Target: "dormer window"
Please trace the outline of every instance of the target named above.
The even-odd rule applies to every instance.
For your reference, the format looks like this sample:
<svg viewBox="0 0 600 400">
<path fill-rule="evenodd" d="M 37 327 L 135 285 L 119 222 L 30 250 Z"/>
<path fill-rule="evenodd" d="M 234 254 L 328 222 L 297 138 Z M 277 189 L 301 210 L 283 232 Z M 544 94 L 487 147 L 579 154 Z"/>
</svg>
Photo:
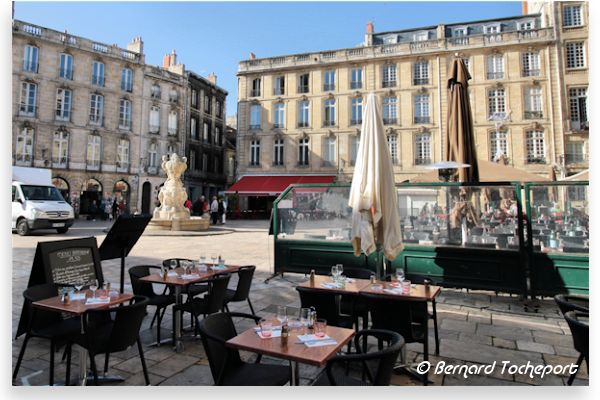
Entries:
<svg viewBox="0 0 600 400">
<path fill-rule="evenodd" d="M 389 35 L 383 37 L 383 43 L 386 44 L 393 44 L 397 43 L 397 35 Z"/>
<path fill-rule="evenodd" d="M 418 41 L 424 41 L 429 40 L 429 32 L 425 31 L 421 31 L 423 32 L 417 32 L 413 33 L 413 41 L 417 42 Z"/>
</svg>

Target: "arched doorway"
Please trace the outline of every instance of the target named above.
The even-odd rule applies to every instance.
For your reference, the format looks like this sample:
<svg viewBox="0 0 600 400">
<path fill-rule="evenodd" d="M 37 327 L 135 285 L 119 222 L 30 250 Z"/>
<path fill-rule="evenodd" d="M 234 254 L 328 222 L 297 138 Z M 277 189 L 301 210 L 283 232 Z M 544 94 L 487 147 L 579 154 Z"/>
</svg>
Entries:
<svg viewBox="0 0 600 400">
<path fill-rule="evenodd" d="M 102 196 L 102 186 L 100 182 L 93 178 L 91 178 L 84 182 L 80 199 L 80 213 L 89 215 L 98 213 L 101 202 Z"/>
<path fill-rule="evenodd" d="M 59 191 L 65 200 L 66 202 L 70 203 L 70 188 L 68 182 L 64 178 L 56 176 L 52 179 L 52 183 Z"/>
<path fill-rule="evenodd" d="M 151 191 L 152 186 L 150 182 L 144 182 L 142 189 L 141 210 L 142 214 L 148 214 L 150 213 Z"/>
<path fill-rule="evenodd" d="M 129 213 L 129 204 L 130 190 L 129 185 L 125 180 L 120 180 L 115 183 L 113 190 L 114 197 L 117 202 L 119 209 L 120 213 Z"/>
</svg>

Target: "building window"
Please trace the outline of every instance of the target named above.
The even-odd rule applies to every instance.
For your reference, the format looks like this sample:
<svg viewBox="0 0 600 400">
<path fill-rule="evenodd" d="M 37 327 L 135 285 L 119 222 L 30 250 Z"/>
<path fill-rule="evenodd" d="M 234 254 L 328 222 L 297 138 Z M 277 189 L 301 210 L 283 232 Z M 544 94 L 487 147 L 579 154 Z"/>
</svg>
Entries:
<svg viewBox="0 0 600 400">
<path fill-rule="evenodd" d="M 229 178 L 233 178 L 235 171 L 235 158 L 234 156 L 230 156 L 228 160 L 228 176 Z"/>
<path fill-rule="evenodd" d="M 309 127 L 310 117 L 310 105 L 309 101 L 301 101 L 300 103 L 299 101 L 298 114 L 298 127 Z"/>
<path fill-rule="evenodd" d="M 493 131 L 489 133 L 490 151 L 490 159 L 493 163 L 499 160 L 501 156 L 508 157 L 508 148 L 507 131 Z"/>
<path fill-rule="evenodd" d="M 92 63 L 92 84 L 98 86 L 104 86 L 105 82 L 105 67 L 103 63 L 101 62 L 96 62 L 98 61 Z"/>
<path fill-rule="evenodd" d="M 501 30 L 500 25 L 486 25 L 488 26 L 484 26 L 484 33 L 490 35 L 488 34 L 492 34 L 499 33 Z"/>
<path fill-rule="evenodd" d="M 195 149 L 191 149 L 190 151 L 189 164 L 189 168 L 191 171 L 195 171 L 198 170 L 197 161 L 197 152 Z"/>
<path fill-rule="evenodd" d="M 387 64 L 383 66 L 383 76 L 382 87 L 385 88 L 390 87 L 394 87 L 396 86 L 397 76 L 397 70 L 396 65 L 392 64 Z"/>
<path fill-rule="evenodd" d="M 130 130 L 132 125 L 132 104 L 130 100 L 125 99 L 121 99 L 119 107 L 119 128 L 122 129 Z"/>
<path fill-rule="evenodd" d="M 430 123 L 429 100 L 429 94 L 421 94 L 419 95 L 415 95 L 414 100 L 414 106 L 415 110 L 414 123 L 417 124 Z"/>
<path fill-rule="evenodd" d="M 351 89 L 362 89 L 363 73 L 362 67 L 355 67 L 351 69 L 351 80 L 350 85 Z"/>
<path fill-rule="evenodd" d="M 274 142 L 274 146 L 273 165 L 278 166 L 283 166 L 284 164 L 284 140 L 282 139 L 275 139 Z"/>
<path fill-rule="evenodd" d="M 116 164 L 118 170 L 127 170 L 129 163 L 129 141 L 124 139 L 120 139 L 117 146 L 117 153 L 116 157 L 117 166 Z"/>
<path fill-rule="evenodd" d="M 52 167 L 65 168 L 67 163 L 68 158 L 69 142 L 69 134 L 63 131 L 59 131 L 54 133 L 52 149 Z"/>
<path fill-rule="evenodd" d="M 451 43 L 455 45 L 468 45 L 469 42 L 467 37 L 468 33 L 468 28 L 466 27 L 462 27 L 460 28 L 456 28 L 453 30 Z"/>
<path fill-rule="evenodd" d="M 390 154 L 392 162 L 395 166 L 398 162 L 398 152 L 397 139 L 397 135 L 388 135 L 387 138 L 388 147 Z"/>
<path fill-rule="evenodd" d="M 299 76 L 299 80 L 298 93 L 308 93 L 309 91 L 309 75 L 310 74 L 306 73 Z"/>
<path fill-rule="evenodd" d="M 221 101 L 217 100 L 216 103 L 216 116 L 220 118 L 222 118 L 223 112 L 222 104 Z"/>
<path fill-rule="evenodd" d="M 23 67 L 23 71 L 37 73 L 38 71 L 38 57 L 39 49 L 34 46 L 28 45 L 24 47 Z"/>
<path fill-rule="evenodd" d="M 413 64 L 413 85 L 427 85 L 429 82 L 429 66 L 428 61 L 420 61 Z"/>
<path fill-rule="evenodd" d="M 526 20 L 528 21 L 524 21 L 518 22 L 518 30 L 521 31 L 527 31 L 535 29 L 535 21 L 533 20 Z"/>
<path fill-rule="evenodd" d="M 250 144 L 250 165 L 253 166 L 259 166 L 260 164 L 260 140 L 252 140 Z"/>
<path fill-rule="evenodd" d="M 574 5 L 569 5 L 563 4 L 563 26 L 568 27 L 574 27 L 583 25 L 582 14 L 582 8 L 580 4 Z"/>
<path fill-rule="evenodd" d="M 415 165 L 425 165 L 431 163 L 431 135 L 428 133 L 415 134 Z"/>
<path fill-rule="evenodd" d="M 55 116 L 57 120 L 68 121 L 70 118 L 72 98 L 72 91 L 68 89 L 58 88 L 56 95 L 56 111 Z"/>
<path fill-rule="evenodd" d="M 544 132 L 535 130 L 526 132 L 527 164 L 546 164 L 545 155 L 545 145 Z"/>
<path fill-rule="evenodd" d="M 335 99 L 327 99 L 324 103 L 324 126 L 327 127 L 335 126 L 336 120 L 336 103 Z"/>
<path fill-rule="evenodd" d="M 160 99 L 161 95 L 161 90 L 159 85 L 157 84 L 155 82 L 151 88 L 151 97 L 153 98 Z"/>
<path fill-rule="evenodd" d="M 27 82 L 22 82 L 21 87 L 20 99 L 19 114 L 25 116 L 35 116 L 36 110 L 37 86 L 35 83 Z"/>
<path fill-rule="evenodd" d="M 205 95 L 204 100 L 204 112 L 210 114 L 211 110 L 211 98 L 209 95 Z"/>
<path fill-rule="evenodd" d="M 357 125 L 362 124 L 363 98 L 361 97 L 356 97 L 351 99 L 351 125 Z"/>
<path fill-rule="evenodd" d="M 309 139 L 307 138 L 303 138 L 299 140 L 299 145 L 298 147 L 299 151 L 298 160 L 298 164 L 301 166 L 308 166 L 309 164 Z"/>
<path fill-rule="evenodd" d="M 323 90 L 326 91 L 334 91 L 335 89 L 335 70 L 326 70 L 324 74 L 324 83 Z"/>
<path fill-rule="evenodd" d="M 285 107 L 284 103 L 276 103 L 274 107 L 274 116 L 273 121 L 274 119 L 273 127 L 276 128 L 284 128 L 285 114 Z"/>
<path fill-rule="evenodd" d="M 530 87 L 524 89 L 524 100 L 525 104 L 524 119 L 539 119 L 543 118 L 542 103 L 542 91 L 540 87 Z"/>
<path fill-rule="evenodd" d="M 92 169 L 98 169 L 100 165 L 101 149 L 101 137 L 97 135 L 88 135 L 86 162 L 87 168 Z"/>
<path fill-rule="evenodd" d="M 72 55 L 62 53 L 60 55 L 59 78 L 71 80 L 73 79 L 73 59 Z"/>
<path fill-rule="evenodd" d="M 220 158 L 221 157 L 215 156 L 214 159 L 214 172 L 217 173 L 222 173 Z"/>
<path fill-rule="evenodd" d="M 567 164 L 580 163 L 585 162 L 584 146 L 583 142 L 576 142 L 572 143 L 566 143 L 566 154 L 565 160 Z"/>
<path fill-rule="evenodd" d="M 589 127 L 587 115 L 587 88 L 570 88 L 569 91 L 570 113 L 570 121 L 572 130 L 579 130 L 586 129 Z"/>
<path fill-rule="evenodd" d="M 193 140 L 198 140 L 198 134 L 197 119 L 195 118 L 191 118 L 190 123 L 190 135 Z"/>
<path fill-rule="evenodd" d="M 393 124 L 397 124 L 397 97 L 384 97 L 382 102 L 383 106 L 383 120 L 384 124 L 388 125 Z"/>
<path fill-rule="evenodd" d="M 194 89 L 192 89 L 191 92 L 191 106 L 193 107 L 197 107 L 198 97 L 197 91 Z"/>
<path fill-rule="evenodd" d="M 336 159 L 336 137 L 326 136 L 323 141 L 323 166 L 334 166 Z"/>
<path fill-rule="evenodd" d="M 148 166 L 153 169 L 154 173 L 156 172 L 157 164 L 158 153 L 157 148 L 157 143 L 153 142 L 149 144 L 148 157 Z"/>
<path fill-rule="evenodd" d="M 566 44 L 567 64 L 567 68 L 581 68 L 585 67 L 584 44 L 583 42 L 572 42 Z"/>
<path fill-rule="evenodd" d="M 97 94 L 92 94 L 90 100 L 90 113 L 89 118 L 90 124 L 99 125 L 103 125 L 104 96 Z"/>
<path fill-rule="evenodd" d="M 31 166 L 33 158 L 33 142 L 34 130 L 33 128 L 25 127 L 18 133 L 16 141 L 15 157 L 15 161 L 16 165 L 25 166 Z"/>
<path fill-rule="evenodd" d="M 250 108 L 250 129 L 260 129 L 261 127 L 261 118 L 262 108 L 260 104 L 253 104 Z"/>
<path fill-rule="evenodd" d="M 487 56 L 487 79 L 490 80 L 504 79 L 504 58 L 502 54 L 493 54 Z"/>
<path fill-rule="evenodd" d="M 121 90 L 127 91 L 128 92 L 132 92 L 133 86 L 133 71 L 129 68 L 124 68 L 122 69 L 121 80 Z"/>
<path fill-rule="evenodd" d="M 350 165 L 354 166 L 356 163 L 358 152 L 358 148 L 360 143 L 360 139 L 358 135 L 355 135 L 350 137 Z"/>
<path fill-rule="evenodd" d="M 506 117 L 505 91 L 502 87 L 498 89 L 492 89 L 488 90 L 488 111 L 489 119 L 496 120 L 506 119 Z"/>
<path fill-rule="evenodd" d="M 273 94 L 276 95 L 284 95 L 285 93 L 285 76 L 278 76 L 276 77 L 275 77 Z"/>
<path fill-rule="evenodd" d="M 528 52 L 522 53 L 521 57 L 522 65 L 522 73 L 524 77 L 535 77 L 540 76 L 540 55 L 538 51 L 534 52 Z"/>
<path fill-rule="evenodd" d="M 429 39 L 429 33 L 427 32 L 417 32 L 413 34 L 413 41 L 416 42 L 421 41 L 425 41 Z"/>
<path fill-rule="evenodd" d="M 261 78 L 256 78 L 252 80 L 252 85 L 251 90 L 250 97 L 257 97 L 261 95 Z"/>
<path fill-rule="evenodd" d="M 178 120 L 177 115 L 177 111 L 172 109 L 169 113 L 168 118 L 168 135 L 177 135 Z"/>
<path fill-rule="evenodd" d="M 205 153 L 203 153 L 202 156 L 202 163 L 201 170 L 207 172 L 208 172 L 208 155 Z"/>
<path fill-rule="evenodd" d="M 149 117 L 149 129 L 150 133 L 158 133 L 160 129 L 160 108 L 157 106 L 151 106 Z"/>
<path fill-rule="evenodd" d="M 222 144 L 222 139 L 221 128 L 218 126 L 216 126 L 215 129 L 215 141 L 214 139 L 215 144 L 221 146 Z"/>
<path fill-rule="evenodd" d="M 204 121 L 202 124 L 202 141 L 205 143 L 210 143 L 210 125 L 208 122 Z"/>
<path fill-rule="evenodd" d="M 167 147 L 167 155 L 171 155 L 175 153 L 177 153 L 176 146 L 172 144 L 169 144 Z"/>
</svg>

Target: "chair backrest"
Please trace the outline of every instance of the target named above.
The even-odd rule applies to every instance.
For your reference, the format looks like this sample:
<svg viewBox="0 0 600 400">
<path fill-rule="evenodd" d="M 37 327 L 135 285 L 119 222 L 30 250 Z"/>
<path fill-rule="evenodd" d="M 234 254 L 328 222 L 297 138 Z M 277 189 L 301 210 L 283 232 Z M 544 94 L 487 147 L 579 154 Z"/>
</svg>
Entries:
<svg viewBox="0 0 600 400">
<path fill-rule="evenodd" d="M 557 294 L 554 298 L 560 310 L 563 315 L 567 312 L 572 311 L 589 312 L 589 297 L 582 295 L 575 295 Z"/>
<path fill-rule="evenodd" d="M 588 359 L 589 351 L 589 314 L 575 311 L 569 311 L 564 314 L 564 317 L 568 324 L 572 335 L 575 349 L 581 353 Z"/>
<path fill-rule="evenodd" d="M 112 352 L 122 351 L 135 344 L 138 338 L 141 325 L 146 314 L 146 307 L 148 303 L 148 298 L 144 296 L 140 296 L 136 295 L 131 299 L 130 304 L 111 308 L 101 309 L 93 309 L 86 312 L 86 318 L 84 318 L 84 329 L 88 343 L 95 347 L 100 347 Z M 106 320 L 112 316 L 114 315 L 109 334 L 104 336 L 105 331 L 100 327 L 95 326 L 88 321 Z M 102 343 L 103 340 L 107 340 L 107 343 Z"/>
<path fill-rule="evenodd" d="M 344 268 L 343 273 L 346 276 L 350 278 L 359 279 L 370 279 L 370 276 L 375 273 L 374 272 L 366 268 Z"/>
<path fill-rule="evenodd" d="M 177 268 L 180 267 L 181 267 L 181 262 L 184 261 L 192 262 L 195 260 L 184 258 L 171 258 L 163 260 L 162 265 L 166 268 L 171 269 L 171 265 L 170 264 L 172 260 L 175 260 L 177 263 Z"/>
<path fill-rule="evenodd" d="M 372 326 L 373 329 L 379 329 L 390 330 L 399 333 L 404 339 L 406 343 L 418 342 L 422 343 L 424 339 L 415 328 L 425 328 L 428 320 L 427 302 L 423 301 L 415 301 L 400 299 L 396 299 L 369 294 L 361 294 L 360 296 L 365 302 L 371 316 Z"/>
<path fill-rule="evenodd" d="M 45 328 L 63 320 L 60 313 L 48 311 L 41 309 L 31 307 L 31 303 L 53 297 L 58 295 L 58 285 L 51 283 L 47 283 L 28 287 L 23 293 L 24 301 L 23 308 L 25 309 L 29 319 L 29 326 L 32 331 L 34 331 Z"/>
<path fill-rule="evenodd" d="M 327 320 L 328 325 L 339 326 L 340 316 L 339 299 L 339 295 L 326 291 L 312 289 L 298 286 L 296 289 L 299 293 L 302 308 L 307 308 L 314 307 L 317 313 L 317 318 L 321 319 L 322 318 Z"/>
<path fill-rule="evenodd" d="M 207 313 L 208 314 L 216 313 L 222 310 L 224 303 L 228 284 L 232 274 L 227 273 L 223 273 L 215 275 L 208 280 L 209 289 L 207 295 L 204 297 L 208 300 Z"/>
<path fill-rule="evenodd" d="M 212 375 L 216 385 L 221 385 L 223 378 L 233 368 L 243 363 L 237 350 L 226 347 L 225 342 L 237 335 L 234 324 L 230 316 L 224 313 L 215 313 L 208 316 L 200 321 L 198 328 L 200 331 L 203 345 L 207 355 Z"/>
<path fill-rule="evenodd" d="M 151 269 L 155 269 L 159 270 L 161 268 L 156 266 L 150 265 L 138 265 L 132 267 L 128 270 L 132 286 L 133 294 L 142 296 L 151 297 L 157 296 L 151 283 L 147 282 L 140 281 L 140 279 L 151 274 Z"/>
<path fill-rule="evenodd" d="M 252 265 L 250 266 L 243 266 L 239 268 L 238 273 L 238 282 L 235 293 L 231 301 L 242 301 L 248 299 L 249 293 L 251 287 L 252 281 L 256 266 Z"/>
</svg>

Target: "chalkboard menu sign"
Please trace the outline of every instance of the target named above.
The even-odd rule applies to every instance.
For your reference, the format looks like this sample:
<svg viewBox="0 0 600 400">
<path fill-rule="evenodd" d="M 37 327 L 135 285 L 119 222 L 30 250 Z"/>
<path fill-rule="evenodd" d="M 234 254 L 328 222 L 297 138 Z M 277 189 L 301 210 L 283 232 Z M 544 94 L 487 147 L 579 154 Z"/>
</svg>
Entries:
<svg viewBox="0 0 600 400">
<path fill-rule="evenodd" d="M 86 283 L 96 278 L 96 269 L 94 259 L 91 248 L 80 247 L 82 248 L 71 248 L 54 251 L 48 253 L 48 260 L 53 283 L 71 285 L 78 281 Z"/>
</svg>

